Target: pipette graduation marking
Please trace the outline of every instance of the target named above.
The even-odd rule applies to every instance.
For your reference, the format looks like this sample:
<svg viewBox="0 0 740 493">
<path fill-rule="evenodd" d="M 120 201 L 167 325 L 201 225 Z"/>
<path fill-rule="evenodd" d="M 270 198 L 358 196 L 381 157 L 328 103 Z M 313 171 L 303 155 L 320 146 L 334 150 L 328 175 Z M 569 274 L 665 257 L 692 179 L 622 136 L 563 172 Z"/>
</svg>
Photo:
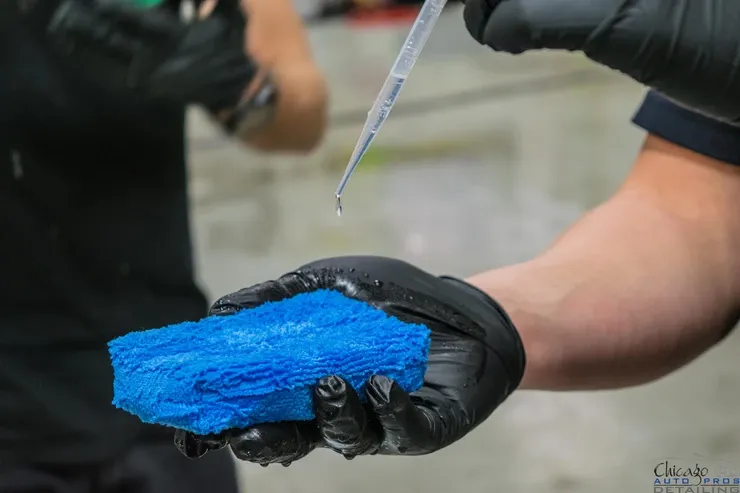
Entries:
<svg viewBox="0 0 740 493">
<path fill-rule="evenodd" d="M 372 142 L 374 138 L 390 112 L 405 82 L 445 5 L 448 0 L 425 0 L 425 1 L 403 46 L 368 115 L 360 136 L 350 158 L 348 165 L 335 193 L 337 215 L 342 215 L 341 197 L 349 179 Z"/>
</svg>

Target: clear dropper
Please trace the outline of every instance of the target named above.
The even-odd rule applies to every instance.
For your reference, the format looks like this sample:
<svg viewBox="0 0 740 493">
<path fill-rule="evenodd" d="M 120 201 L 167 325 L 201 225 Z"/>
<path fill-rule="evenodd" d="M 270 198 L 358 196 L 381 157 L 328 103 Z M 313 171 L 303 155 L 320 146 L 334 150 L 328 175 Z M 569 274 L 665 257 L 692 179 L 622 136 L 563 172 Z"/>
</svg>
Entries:
<svg viewBox="0 0 740 493">
<path fill-rule="evenodd" d="M 341 197 L 348 182 L 391 110 L 402 88 L 445 5 L 448 0 L 425 0 L 409 34 L 399 54 L 372 107 L 368 113 L 368 117 L 335 194 L 336 202 L 336 212 L 340 217 L 342 213 Z"/>
</svg>

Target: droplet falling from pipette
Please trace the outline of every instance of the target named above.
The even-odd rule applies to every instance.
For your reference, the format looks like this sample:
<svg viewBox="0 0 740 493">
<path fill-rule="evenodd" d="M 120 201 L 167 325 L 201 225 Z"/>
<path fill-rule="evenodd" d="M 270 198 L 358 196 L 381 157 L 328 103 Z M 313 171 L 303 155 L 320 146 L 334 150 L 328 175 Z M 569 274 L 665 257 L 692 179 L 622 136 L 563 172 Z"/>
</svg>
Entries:
<svg viewBox="0 0 740 493">
<path fill-rule="evenodd" d="M 341 217 L 342 215 L 342 209 L 341 200 L 341 196 L 337 194 L 335 197 L 336 197 L 336 212 L 338 217 Z"/>
</svg>

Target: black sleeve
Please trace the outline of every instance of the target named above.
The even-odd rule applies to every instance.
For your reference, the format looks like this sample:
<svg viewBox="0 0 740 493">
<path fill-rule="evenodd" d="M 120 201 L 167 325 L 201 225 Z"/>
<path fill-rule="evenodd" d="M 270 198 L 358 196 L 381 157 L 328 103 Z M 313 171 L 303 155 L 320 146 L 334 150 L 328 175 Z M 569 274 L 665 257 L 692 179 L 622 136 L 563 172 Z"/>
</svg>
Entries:
<svg viewBox="0 0 740 493">
<path fill-rule="evenodd" d="M 740 128 L 715 120 L 682 107 L 674 103 L 655 92 L 649 92 L 633 119 L 634 123 L 648 132 L 680 146 L 706 156 L 734 165 L 740 165 Z"/>
</svg>

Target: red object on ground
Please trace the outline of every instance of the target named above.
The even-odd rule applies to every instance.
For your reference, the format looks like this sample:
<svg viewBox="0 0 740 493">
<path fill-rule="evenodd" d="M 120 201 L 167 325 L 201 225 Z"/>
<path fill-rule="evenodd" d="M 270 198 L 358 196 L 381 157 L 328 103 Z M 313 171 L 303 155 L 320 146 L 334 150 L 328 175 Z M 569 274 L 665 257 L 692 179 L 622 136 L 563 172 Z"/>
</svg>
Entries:
<svg viewBox="0 0 740 493">
<path fill-rule="evenodd" d="M 388 25 L 406 24 L 414 21 L 420 11 L 420 6 L 415 5 L 409 6 L 394 6 L 378 8 L 361 8 L 347 14 L 347 22 L 354 27 L 374 27 Z"/>
</svg>

